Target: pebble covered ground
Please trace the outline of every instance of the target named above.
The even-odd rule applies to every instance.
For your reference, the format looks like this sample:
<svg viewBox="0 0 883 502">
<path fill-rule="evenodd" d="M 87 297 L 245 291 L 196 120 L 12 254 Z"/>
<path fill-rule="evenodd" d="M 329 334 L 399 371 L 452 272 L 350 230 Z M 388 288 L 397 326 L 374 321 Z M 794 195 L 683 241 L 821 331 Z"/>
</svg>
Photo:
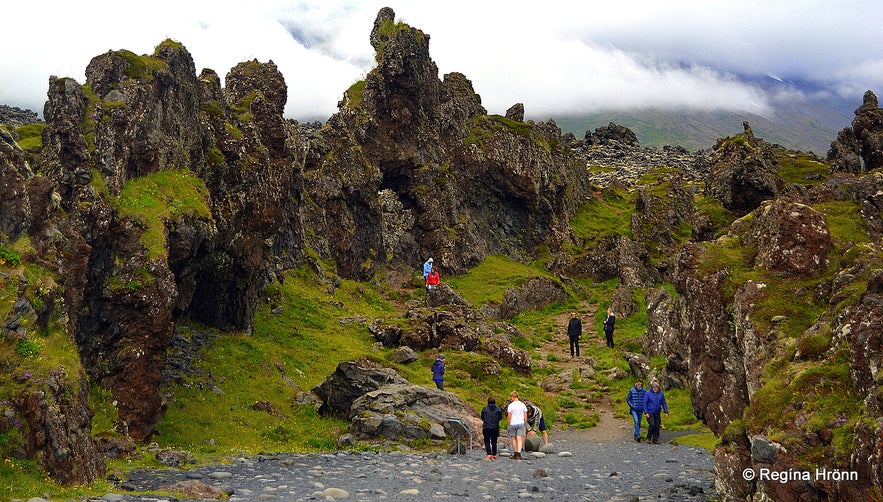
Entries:
<svg viewBox="0 0 883 502">
<path fill-rule="evenodd" d="M 279 453 L 237 458 L 228 464 L 203 466 L 190 469 L 165 469 L 135 470 L 120 486 L 120 490 L 95 500 L 111 501 L 170 502 L 180 499 L 227 497 L 229 501 L 372 500 L 496 500 L 541 499 L 569 501 L 704 501 L 716 499 L 713 484 L 713 457 L 704 449 L 669 443 L 676 433 L 662 431 L 662 444 L 637 443 L 630 439 L 630 424 L 606 417 L 607 427 L 585 430 L 551 431 L 550 443 L 554 451 L 547 454 L 537 452 L 525 453 L 522 461 L 510 459 L 505 445 L 496 460 L 487 460 L 479 438 L 475 438 L 475 447 L 464 454 L 346 451 L 327 453 Z M 143 494 L 155 490 L 177 493 L 175 497 Z M 176 491 L 176 487 L 197 490 L 188 495 Z"/>
</svg>

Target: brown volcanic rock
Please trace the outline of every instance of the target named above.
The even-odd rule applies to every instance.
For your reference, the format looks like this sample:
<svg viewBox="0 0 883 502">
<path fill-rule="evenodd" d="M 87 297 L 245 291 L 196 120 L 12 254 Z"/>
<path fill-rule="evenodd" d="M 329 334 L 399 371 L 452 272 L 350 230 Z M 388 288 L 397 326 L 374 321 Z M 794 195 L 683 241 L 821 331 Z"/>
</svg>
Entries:
<svg viewBox="0 0 883 502">
<path fill-rule="evenodd" d="M 843 171 L 858 174 L 866 173 L 883 166 L 883 110 L 879 107 L 877 96 L 869 90 L 864 93 L 863 104 L 854 112 L 855 116 L 850 127 L 844 128 L 838 135 L 836 140 L 832 143 L 827 155 L 827 161 L 831 163 L 833 171 Z"/>
<path fill-rule="evenodd" d="M 756 212 L 751 222 L 749 230 L 743 239 L 745 245 L 754 245 L 757 250 L 756 263 L 762 266 L 772 273 L 781 276 L 810 276 L 826 270 L 828 265 L 828 254 L 832 247 L 831 237 L 824 216 L 809 206 L 777 199 L 763 204 Z"/>
<path fill-rule="evenodd" d="M 684 245 L 678 259 L 675 274 L 675 286 L 680 294 L 678 306 L 681 326 L 676 332 L 683 340 L 689 359 L 690 384 L 694 413 L 716 434 L 722 434 L 731 421 L 741 417 L 748 402 L 748 388 L 745 374 L 731 369 L 744 367 L 743 348 L 733 335 L 728 320 L 732 319 L 723 290 L 726 272 L 718 271 L 707 274 L 698 273 L 704 250 L 698 244 L 689 243 Z"/>
<path fill-rule="evenodd" d="M 50 372 L 43 388 L 20 395 L 16 400 L 16 406 L 26 420 L 27 438 L 26 448 L 29 457 L 36 458 L 41 467 L 54 479 L 62 485 L 87 484 L 105 476 L 105 462 L 91 433 L 92 411 L 88 405 L 89 387 L 85 374 L 79 374 L 73 382 L 62 367 Z"/>
</svg>

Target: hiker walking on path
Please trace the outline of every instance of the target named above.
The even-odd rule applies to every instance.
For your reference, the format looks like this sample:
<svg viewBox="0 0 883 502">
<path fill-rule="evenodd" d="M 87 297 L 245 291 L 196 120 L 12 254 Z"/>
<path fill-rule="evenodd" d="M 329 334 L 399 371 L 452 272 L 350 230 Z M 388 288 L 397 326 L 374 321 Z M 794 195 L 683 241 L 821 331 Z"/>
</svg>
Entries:
<svg viewBox="0 0 883 502">
<path fill-rule="evenodd" d="M 438 389 L 444 391 L 445 358 L 444 354 L 438 354 L 431 368 L 433 375 L 433 381 L 435 382 Z"/>
<path fill-rule="evenodd" d="M 614 347 L 614 342 L 613 337 L 614 327 L 616 318 L 611 308 L 608 308 L 607 312 L 607 316 L 603 324 L 604 330 L 606 337 L 606 341 L 607 347 L 612 348 Z"/>
<path fill-rule="evenodd" d="M 542 435 L 544 444 L 548 444 L 548 437 L 547 428 L 542 411 L 539 407 L 533 404 L 527 404 L 527 435 L 536 434 L 536 430 L 540 431 Z"/>
<path fill-rule="evenodd" d="M 512 391 L 510 395 L 511 401 L 507 407 L 508 418 L 508 422 L 507 426 L 509 435 L 512 439 L 512 446 L 513 452 L 510 458 L 514 460 L 523 460 L 521 453 L 523 448 L 526 434 L 527 414 L 527 406 L 519 399 L 517 391 Z"/>
<path fill-rule="evenodd" d="M 645 392 L 643 403 L 644 414 L 648 420 L 648 430 L 647 441 L 655 444 L 659 444 L 659 438 L 661 423 L 661 412 L 664 411 L 666 417 L 668 417 L 668 410 L 665 397 L 657 382 L 651 382 L 651 391 Z"/>
<path fill-rule="evenodd" d="M 573 312 L 567 328 L 567 333 L 570 344 L 570 351 L 571 357 L 579 357 L 580 353 L 579 340 L 582 334 L 582 323 L 578 316 L 577 312 Z"/>
<path fill-rule="evenodd" d="M 637 443 L 641 441 L 641 426 L 644 410 L 644 398 L 646 391 L 643 387 L 642 380 L 637 380 L 633 387 L 628 391 L 626 401 L 630 408 L 630 412 L 634 423 L 634 439 Z"/>
<path fill-rule="evenodd" d="M 424 281 L 426 281 L 427 277 L 429 274 L 433 266 L 433 259 L 431 256 L 423 265 L 423 273 Z"/>
<path fill-rule="evenodd" d="M 481 411 L 481 418 L 483 422 L 482 429 L 486 453 L 486 459 L 497 459 L 497 445 L 500 429 L 499 423 L 503 417 L 503 412 L 501 408 L 497 406 L 494 397 L 488 397 L 487 404 Z"/>
</svg>

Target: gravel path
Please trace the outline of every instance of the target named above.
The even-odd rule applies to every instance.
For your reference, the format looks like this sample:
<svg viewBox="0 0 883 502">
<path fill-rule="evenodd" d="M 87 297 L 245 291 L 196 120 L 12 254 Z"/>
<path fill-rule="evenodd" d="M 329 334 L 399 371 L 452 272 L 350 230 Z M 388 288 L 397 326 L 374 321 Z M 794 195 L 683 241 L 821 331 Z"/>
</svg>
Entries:
<svg viewBox="0 0 883 502">
<path fill-rule="evenodd" d="M 497 460 L 485 460 L 480 438 L 475 438 L 475 448 L 465 454 L 388 452 L 384 453 L 344 451 L 324 454 L 282 453 L 235 459 L 231 464 L 204 466 L 188 470 L 140 470 L 133 472 L 117 494 L 109 494 L 101 499 L 107 501 L 174 501 L 169 497 L 138 495 L 134 493 L 169 488 L 179 482 L 203 489 L 219 489 L 232 501 L 285 500 L 416 500 L 427 499 L 494 500 L 537 499 L 605 501 L 661 500 L 668 501 L 704 501 L 714 499 L 712 455 L 702 449 L 670 444 L 676 433 L 662 431 L 662 445 L 633 442 L 629 424 L 604 413 L 600 426 L 587 430 L 551 430 L 550 440 L 555 453 L 524 455 L 525 461 L 511 460 L 505 448 Z"/>
</svg>

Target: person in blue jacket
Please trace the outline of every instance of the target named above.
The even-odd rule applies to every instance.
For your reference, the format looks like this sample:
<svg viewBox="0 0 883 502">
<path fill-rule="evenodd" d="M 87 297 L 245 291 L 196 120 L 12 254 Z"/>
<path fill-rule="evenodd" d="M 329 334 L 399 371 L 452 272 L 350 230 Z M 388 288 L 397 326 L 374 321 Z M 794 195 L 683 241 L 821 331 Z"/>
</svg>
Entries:
<svg viewBox="0 0 883 502">
<path fill-rule="evenodd" d="M 433 375 L 433 381 L 435 382 L 438 389 L 443 391 L 444 389 L 445 358 L 444 354 L 438 354 L 431 368 Z"/>
<path fill-rule="evenodd" d="M 634 439 L 637 443 L 641 441 L 641 426 L 644 408 L 644 398 L 646 391 L 643 387 L 642 380 L 639 379 L 629 391 L 627 395 L 626 401 L 630 408 L 630 412 L 634 423 Z"/>
<path fill-rule="evenodd" d="M 661 412 L 664 411 L 666 417 L 668 417 L 668 410 L 665 397 L 657 382 L 651 382 L 651 391 L 645 392 L 643 403 L 643 411 L 648 420 L 648 430 L 647 441 L 655 444 L 659 444 L 659 438 L 661 423 Z"/>
<path fill-rule="evenodd" d="M 430 272 L 433 267 L 433 259 L 431 256 L 423 265 L 423 272 L 424 284 L 426 281 L 426 279 Z"/>
</svg>

